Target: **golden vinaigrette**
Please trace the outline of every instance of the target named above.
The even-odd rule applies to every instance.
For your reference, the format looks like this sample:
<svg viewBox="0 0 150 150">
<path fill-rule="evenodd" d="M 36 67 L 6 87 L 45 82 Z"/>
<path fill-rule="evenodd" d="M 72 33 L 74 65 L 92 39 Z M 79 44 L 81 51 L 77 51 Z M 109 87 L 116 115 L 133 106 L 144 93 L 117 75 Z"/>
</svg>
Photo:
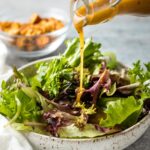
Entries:
<svg viewBox="0 0 150 150">
<path fill-rule="evenodd" d="M 81 101 L 80 100 L 82 94 L 84 90 L 83 85 L 83 76 L 84 62 L 84 35 L 83 28 L 78 31 L 79 35 L 80 45 L 80 85 L 77 95 L 77 100 L 76 98 L 77 103 Z"/>
</svg>

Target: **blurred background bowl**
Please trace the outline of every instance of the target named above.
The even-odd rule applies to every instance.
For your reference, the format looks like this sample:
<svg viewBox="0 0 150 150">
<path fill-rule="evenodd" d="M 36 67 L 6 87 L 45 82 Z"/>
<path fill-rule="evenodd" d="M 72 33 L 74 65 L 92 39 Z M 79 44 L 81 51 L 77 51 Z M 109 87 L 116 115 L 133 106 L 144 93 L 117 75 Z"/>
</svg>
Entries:
<svg viewBox="0 0 150 150">
<path fill-rule="evenodd" d="M 44 34 L 36 35 L 32 36 L 18 35 L 9 35 L 8 33 L 0 31 L 0 40 L 2 40 L 6 45 L 10 53 L 14 54 L 20 57 L 32 58 L 41 57 L 49 54 L 54 52 L 63 42 L 65 39 L 68 33 L 71 23 L 70 18 L 64 10 L 55 8 L 49 8 L 49 10 L 46 10 L 45 7 L 40 7 L 40 9 L 36 10 L 27 11 L 22 13 L 19 11 L 15 11 L 10 14 L 6 16 L 3 16 L 0 21 L 7 21 L 27 22 L 32 14 L 32 13 L 36 13 L 42 17 L 48 18 L 52 17 L 61 21 L 64 25 L 65 26 L 60 29 Z M 41 39 L 39 38 L 47 40 L 44 45 L 38 46 L 35 44 L 36 40 Z M 25 43 L 29 45 L 29 46 L 23 48 L 21 45 L 17 44 L 17 42 L 23 42 L 24 40 L 28 41 Z"/>
</svg>

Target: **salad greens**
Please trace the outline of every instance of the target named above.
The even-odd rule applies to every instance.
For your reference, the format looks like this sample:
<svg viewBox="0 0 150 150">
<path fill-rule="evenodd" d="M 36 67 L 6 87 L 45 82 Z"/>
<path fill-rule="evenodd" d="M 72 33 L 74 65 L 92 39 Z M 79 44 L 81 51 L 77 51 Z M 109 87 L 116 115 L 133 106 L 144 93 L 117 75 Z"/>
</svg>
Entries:
<svg viewBox="0 0 150 150">
<path fill-rule="evenodd" d="M 126 98 L 115 97 L 111 98 L 102 98 L 102 102 L 104 107 L 105 105 L 104 113 L 106 114 L 106 118 L 100 120 L 100 125 L 106 127 L 114 127 L 116 125 L 122 125 L 123 123 L 123 127 L 128 127 L 136 123 L 139 115 L 141 113 L 142 109 L 142 101 L 138 100 L 138 101 L 132 96 L 130 96 Z M 129 120 L 129 122 L 127 121 L 133 114 L 133 119 Z"/>
<path fill-rule="evenodd" d="M 95 43 L 90 39 L 85 40 L 84 55 L 84 91 L 81 96 L 80 102 L 76 103 L 76 96 L 78 91 L 80 74 L 79 72 L 80 60 L 80 51 L 79 38 L 66 41 L 66 48 L 65 53 L 49 61 L 41 62 L 35 65 L 36 69 L 36 72 L 29 76 L 28 73 L 23 73 L 14 68 L 14 75 L 9 82 L 2 81 L 2 89 L 0 93 L 0 113 L 9 119 L 9 123 L 17 130 L 24 131 L 32 131 L 64 138 L 72 138 L 95 137 L 118 132 L 127 128 L 135 124 L 147 114 L 149 113 L 150 107 L 150 62 L 142 66 L 140 61 L 138 61 L 133 64 L 133 68 L 127 68 L 117 61 L 115 54 L 111 53 L 106 53 L 102 54 L 99 50 L 101 48 L 101 44 Z"/>
</svg>

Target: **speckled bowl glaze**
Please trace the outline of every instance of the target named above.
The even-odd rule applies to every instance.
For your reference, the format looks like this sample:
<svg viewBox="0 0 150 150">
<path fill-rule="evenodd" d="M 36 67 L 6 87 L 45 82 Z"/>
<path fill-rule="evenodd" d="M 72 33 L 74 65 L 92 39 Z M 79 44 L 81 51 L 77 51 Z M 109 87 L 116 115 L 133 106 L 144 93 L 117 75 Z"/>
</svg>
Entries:
<svg viewBox="0 0 150 150">
<path fill-rule="evenodd" d="M 146 131 L 150 124 L 150 114 L 149 114 L 146 116 L 139 122 L 133 126 L 121 132 L 114 134 L 101 137 L 94 138 L 78 139 L 66 139 L 58 138 L 42 135 L 35 133 L 27 133 L 26 136 L 27 138 L 36 150 L 121 150 L 127 147 L 133 143 L 142 136 L 145 131 Z"/>
<path fill-rule="evenodd" d="M 43 135 L 31 132 L 30 133 L 26 133 L 25 135 L 31 144 L 33 145 L 34 149 L 39 150 L 119 150 L 123 149 L 127 147 L 133 143 L 138 139 L 141 137 L 141 136 L 147 129 L 150 125 L 150 113 L 149 113 L 141 120 L 138 123 L 131 127 L 121 132 L 110 135 L 105 136 L 101 137 L 94 138 L 74 139 L 59 138 Z M 39 63 L 37 62 L 49 61 L 54 58 L 57 58 L 55 57 L 50 57 L 52 58 L 43 59 L 30 63 L 26 65 L 19 69 L 27 76 L 31 76 L 34 75 L 36 71 L 35 64 Z M 11 82 L 13 78 L 13 76 L 10 77 L 12 78 L 9 78 L 8 82 Z"/>
</svg>

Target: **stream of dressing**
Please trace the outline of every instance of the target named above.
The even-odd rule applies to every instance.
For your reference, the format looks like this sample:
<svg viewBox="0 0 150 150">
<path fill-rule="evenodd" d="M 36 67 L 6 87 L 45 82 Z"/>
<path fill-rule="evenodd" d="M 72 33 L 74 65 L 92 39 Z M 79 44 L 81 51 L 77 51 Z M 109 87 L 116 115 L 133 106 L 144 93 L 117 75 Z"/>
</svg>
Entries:
<svg viewBox="0 0 150 150">
<path fill-rule="evenodd" d="M 85 25 L 86 27 L 86 24 L 94 24 L 98 23 L 97 20 L 98 17 L 99 22 L 102 22 L 109 20 L 111 17 L 112 19 L 112 8 L 111 10 L 109 5 L 109 9 L 107 5 L 107 7 L 103 7 L 102 9 L 97 12 L 97 10 L 96 12 L 98 6 L 100 5 L 93 3 L 94 4 L 90 4 L 90 10 L 94 12 L 89 15 L 86 15 L 86 23 L 85 20 L 85 16 L 84 18 L 85 12 L 85 7 L 82 7 L 78 9 L 74 17 L 74 24 L 75 28 L 77 31 L 79 36 L 80 44 L 80 84 L 79 88 L 77 92 L 77 95 L 76 102 L 79 103 L 83 92 L 84 92 L 83 82 L 84 72 L 84 31 L 83 29 Z M 102 10 L 104 15 L 100 15 L 99 11 L 100 12 L 102 12 Z M 82 16 L 81 16 L 77 14 L 82 14 Z M 101 18 L 101 21 L 100 20 Z"/>
<path fill-rule="evenodd" d="M 84 69 L 84 36 L 83 27 L 82 29 L 78 31 L 79 35 L 80 45 L 80 84 L 79 89 L 77 93 L 77 97 L 76 102 L 79 103 L 80 101 L 81 96 L 84 91 L 83 84 L 83 77 L 84 71 L 83 73 Z"/>
</svg>

